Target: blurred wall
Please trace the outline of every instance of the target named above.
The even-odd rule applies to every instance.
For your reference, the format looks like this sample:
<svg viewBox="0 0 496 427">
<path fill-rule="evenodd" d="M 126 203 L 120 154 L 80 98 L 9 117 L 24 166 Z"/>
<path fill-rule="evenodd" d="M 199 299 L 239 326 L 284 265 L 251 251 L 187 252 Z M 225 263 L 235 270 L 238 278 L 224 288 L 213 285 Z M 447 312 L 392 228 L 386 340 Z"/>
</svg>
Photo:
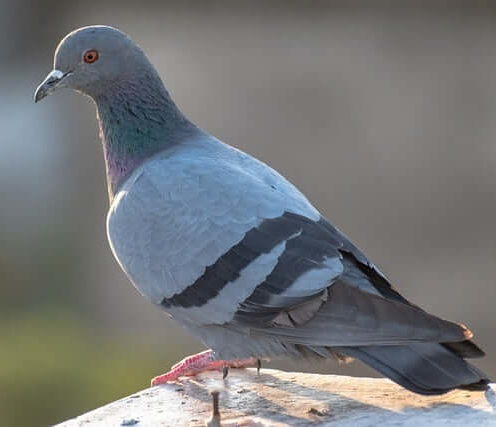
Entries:
<svg viewBox="0 0 496 427">
<path fill-rule="evenodd" d="M 477 364 L 494 376 L 496 372 L 496 347 L 493 324 L 496 202 L 492 184 L 496 181 L 496 14 L 485 2 L 419 3 L 390 6 L 385 2 L 346 5 L 331 1 L 171 2 L 81 2 L 1 0 L 1 36 L 0 123 L 2 130 L 0 164 L 0 337 L 4 343 L 0 358 L 0 415 L 7 425 L 37 425 L 56 421 L 129 393 L 184 355 L 202 348 L 138 295 L 113 260 L 105 236 L 105 216 L 108 205 L 103 162 L 93 107 L 89 99 L 63 91 L 35 106 L 32 101 L 33 89 L 51 68 L 53 49 L 67 32 L 82 25 L 107 24 L 121 28 L 138 41 L 156 65 L 177 103 L 192 120 L 219 138 L 258 157 L 283 173 L 305 192 L 321 211 L 350 236 L 410 299 L 437 315 L 469 324 L 488 356 Z M 370 374 L 357 365 L 343 368 L 333 365 L 325 371 Z M 49 396 L 40 403 L 40 391 Z M 24 411 L 15 405 L 22 400 Z"/>
</svg>

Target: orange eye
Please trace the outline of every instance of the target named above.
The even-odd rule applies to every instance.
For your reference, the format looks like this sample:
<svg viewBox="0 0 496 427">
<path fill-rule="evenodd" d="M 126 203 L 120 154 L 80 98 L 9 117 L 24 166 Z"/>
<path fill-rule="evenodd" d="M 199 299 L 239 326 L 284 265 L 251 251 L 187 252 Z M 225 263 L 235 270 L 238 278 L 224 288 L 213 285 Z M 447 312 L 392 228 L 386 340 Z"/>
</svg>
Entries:
<svg viewBox="0 0 496 427">
<path fill-rule="evenodd" d="M 85 52 L 83 58 L 85 63 L 86 63 L 90 64 L 95 62 L 98 58 L 99 57 L 98 52 L 97 50 L 89 50 Z"/>
</svg>

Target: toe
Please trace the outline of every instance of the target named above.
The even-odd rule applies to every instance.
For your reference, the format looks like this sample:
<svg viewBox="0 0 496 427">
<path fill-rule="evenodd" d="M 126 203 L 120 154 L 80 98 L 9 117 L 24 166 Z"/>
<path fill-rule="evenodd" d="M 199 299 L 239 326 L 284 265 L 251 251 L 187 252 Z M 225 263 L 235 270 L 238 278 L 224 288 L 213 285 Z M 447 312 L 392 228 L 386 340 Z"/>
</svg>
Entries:
<svg viewBox="0 0 496 427">
<path fill-rule="evenodd" d="M 163 374 L 165 375 L 158 376 L 152 379 L 151 382 L 151 387 L 172 382 L 176 381 L 178 377 L 170 374 Z"/>
</svg>

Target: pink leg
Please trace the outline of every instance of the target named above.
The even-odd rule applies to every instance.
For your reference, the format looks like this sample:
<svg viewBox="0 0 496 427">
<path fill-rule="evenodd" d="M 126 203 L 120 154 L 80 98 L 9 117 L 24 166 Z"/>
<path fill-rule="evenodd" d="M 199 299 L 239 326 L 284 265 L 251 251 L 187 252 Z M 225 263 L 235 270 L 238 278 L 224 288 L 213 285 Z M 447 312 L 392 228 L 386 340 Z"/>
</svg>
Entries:
<svg viewBox="0 0 496 427">
<path fill-rule="evenodd" d="M 222 370 L 225 368 L 239 368 L 251 366 L 255 366 L 257 363 L 257 359 L 253 358 L 238 360 L 216 360 L 214 352 L 211 350 L 206 350 L 206 351 L 187 357 L 173 366 L 170 371 L 162 375 L 153 378 L 151 382 L 151 386 L 154 386 L 177 380 L 181 376 L 193 376 L 201 372 L 212 370 Z"/>
</svg>

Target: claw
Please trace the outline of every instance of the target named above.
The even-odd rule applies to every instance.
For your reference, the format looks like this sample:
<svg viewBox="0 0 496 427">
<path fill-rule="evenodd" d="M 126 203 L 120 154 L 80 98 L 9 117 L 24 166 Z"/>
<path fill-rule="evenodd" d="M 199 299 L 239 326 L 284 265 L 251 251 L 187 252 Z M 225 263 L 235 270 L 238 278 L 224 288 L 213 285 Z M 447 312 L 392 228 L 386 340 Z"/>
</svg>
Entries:
<svg viewBox="0 0 496 427">
<path fill-rule="evenodd" d="M 222 369 L 223 377 L 222 377 L 224 381 L 228 375 L 229 371 L 229 367 L 226 365 L 224 365 Z"/>
</svg>

